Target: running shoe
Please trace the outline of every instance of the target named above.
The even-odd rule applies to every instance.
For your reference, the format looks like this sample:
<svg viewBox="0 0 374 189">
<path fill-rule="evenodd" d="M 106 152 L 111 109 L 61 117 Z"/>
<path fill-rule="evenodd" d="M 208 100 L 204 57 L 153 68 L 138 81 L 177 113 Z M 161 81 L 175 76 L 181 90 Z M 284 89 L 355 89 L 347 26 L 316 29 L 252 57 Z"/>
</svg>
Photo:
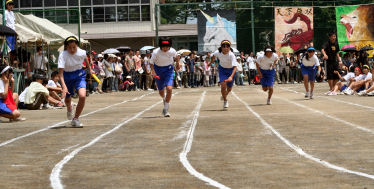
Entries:
<svg viewBox="0 0 374 189">
<path fill-rule="evenodd" d="M 162 113 L 164 117 L 170 117 L 170 114 L 167 109 L 163 109 Z"/>
<path fill-rule="evenodd" d="M 228 101 L 224 101 L 223 109 L 224 108 L 225 109 L 229 108 L 229 104 Z"/>
<path fill-rule="evenodd" d="M 366 96 L 367 93 L 366 90 L 362 90 L 364 91 L 361 91 L 357 94 L 360 96 Z"/>
<path fill-rule="evenodd" d="M 80 119 L 73 119 L 71 123 L 72 126 L 75 127 L 81 127 L 82 125 L 80 121 L 78 120 Z"/>
<path fill-rule="evenodd" d="M 308 98 L 309 96 L 309 92 L 306 92 L 305 94 L 305 98 Z"/>
<path fill-rule="evenodd" d="M 374 91 L 367 93 L 368 96 L 374 96 Z"/>
<path fill-rule="evenodd" d="M 13 122 L 17 122 L 26 121 L 26 118 L 20 117 L 15 119 L 11 119 L 8 121 Z"/>
<path fill-rule="evenodd" d="M 310 95 L 310 99 L 311 99 L 315 98 L 313 96 L 313 92 L 311 92 Z"/>
<path fill-rule="evenodd" d="M 325 93 L 323 94 L 326 95 L 327 95 L 333 91 L 329 91 Z"/>
<path fill-rule="evenodd" d="M 354 91 L 352 89 L 348 89 L 347 93 L 345 94 L 350 95 L 354 95 Z"/>
<path fill-rule="evenodd" d="M 267 101 L 267 105 L 272 105 L 272 103 L 271 99 L 268 99 Z"/>
<path fill-rule="evenodd" d="M 329 96 L 336 96 L 338 94 L 336 92 L 332 92 L 327 95 Z"/>
</svg>

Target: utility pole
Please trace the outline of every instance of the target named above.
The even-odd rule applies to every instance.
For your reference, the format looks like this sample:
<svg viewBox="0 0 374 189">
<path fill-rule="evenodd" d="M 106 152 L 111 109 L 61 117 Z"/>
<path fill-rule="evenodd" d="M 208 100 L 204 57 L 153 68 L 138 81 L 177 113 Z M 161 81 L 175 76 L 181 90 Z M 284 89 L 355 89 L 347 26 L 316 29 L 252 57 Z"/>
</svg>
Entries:
<svg viewBox="0 0 374 189">
<path fill-rule="evenodd" d="M 252 41 L 252 51 L 255 55 L 256 50 L 255 52 L 255 39 L 254 24 L 254 13 L 253 0 L 251 0 L 251 25 Z"/>
</svg>

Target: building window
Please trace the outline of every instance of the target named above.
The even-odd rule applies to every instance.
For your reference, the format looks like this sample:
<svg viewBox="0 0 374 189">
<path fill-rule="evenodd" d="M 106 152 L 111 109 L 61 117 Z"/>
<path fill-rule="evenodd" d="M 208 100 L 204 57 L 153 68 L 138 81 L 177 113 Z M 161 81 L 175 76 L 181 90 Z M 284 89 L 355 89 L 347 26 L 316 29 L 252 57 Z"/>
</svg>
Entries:
<svg viewBox="0 0 374 189">
<path fill-rule="evenodd" d="M 116 22 L 116 11 L 115 7 L 105 7 L 105 22 Z"/>
<path fill-rule="evenodd" d="M 141 6 L 142 21 L 150 21 L 150 6 L 148 5 L 145 5 Z"/>
<path fill-rule="evenodd" d="M 67 0 L 56 0 L 56 6 L 67 6 Z"/>
<path fill-rule="evenodd" d="M 102 7 L 94 7 L 93 10 L 93 16 L 94 22 L 104 22 L 104 8 Z"/>
<path fill-rule="evenodd" d="M 31 7 L 31 1 L 29 0 L 20 0 L 20 7 L 24 8 Z"/>
<path fill-rule="evenodd" d="M 149 4 L 150 2 L 150 0 L 141 0 L 141 3 L 144 4 Z"/>
<path fill-rule="evenodd" d="M 78 1 L 76 0 L 68 0 L 68 5 L 71 6 L 78 6 Z"/>
<path fill-rule="evenodd" d="M 77 24 L 79 23 L 79 19 L 78 12 L 76 11 L 70 11 L 69 14 L 69 24 Z M 90 15 L 89 21 L 90 19 L 90 24 L 92 19 L 92 18 Z M 90 10 L 92 9 L 90 8 L 89 8 Z"/>
<path fill-rule="evenodd" d="M 130 20 L 128 18 L 128 6 L 121 6 L 117 7 L 118 22 L 119 21 L 126 21 Z"/>
<path fill-rule="evenodd" d="M 55 0 L 44 0 L 44 6 L 47 7 L 54 7 L 55 5 Z"/>
<path fill-rule="evenodd" d="M 140 10 L 139 6 L 129 6 L 129 21 L 139 21 L 140 19 Z"/>
<path fill-rule="evenodd" d="M 104 4 L 107 4 L 105 5 L 110 4 L 115 4 L 115 0 L 104 0 Z"/>
<path fill-rule="evenodd" d="M 128 4 L 128 0 L 117 0 L 117 4 Z"/>
<path fill-rule="evenodd" d="M 140 4 L 140 0 L 129 0 L 129 4 Z"/>
<path fill-rule="evenodd" d="M 91 6 L 91 0 L 81 0 L 81 6 Z M 76 1 L 77 0 L 75 0 L 75 1 Z"/>
<path fill-rule="evenodd" d="M 81 9 L 82 23 L 91 23 L 92 21 L 92 12 L 91 7 L 82 7 Z"/>
<path fill-rule="evenodd" d="M 32 0 L 32 7 L 43 7 L 43 2 L 40 0 Z"/>
<path fill-rule="evenodd" d="M 103 0 L 94 0 L 92 1 L 93 5 L 103 5 Z"/>
<path fill-rule="evenodd" d="M 66 11 L 56 11 L 56 23 L 68 23 L 68 19 L 67 18 L 68 12 Z"/>
</svg>

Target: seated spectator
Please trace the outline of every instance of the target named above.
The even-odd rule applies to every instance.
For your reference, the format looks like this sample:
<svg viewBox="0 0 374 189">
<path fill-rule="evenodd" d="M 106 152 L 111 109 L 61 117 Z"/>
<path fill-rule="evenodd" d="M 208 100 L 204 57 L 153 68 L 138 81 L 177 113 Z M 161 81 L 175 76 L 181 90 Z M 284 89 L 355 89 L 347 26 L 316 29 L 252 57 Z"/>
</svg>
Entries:
<svg viewBox="0 0 374 189">
<path fill-rule="evenodd" d="M 369 85 L 371 86 L 366 92 L 368 96 L 374 96 L 374 80 L 372 79 Z M 374 73 L 374 68 L 372 68 L 372 76 Z"/>
<path fill-rule="evenodd" d="M 47 88 L 46 89 L 47 82 L 43 75 L 39 74 L 35 74 L 33 77 L 33 81 L 28 88 L 26 93 L 25 96 L 25 100 L 24 104 L 25 104 L 27 109 L 32 110 L 39 110 L 42 104 L 44 109 L 48 108 L 48 103 L 50 103 L 58 107 L 62 107 L 63 105 L 61 102 L 56 100 L 50 96 L 49 97 L 49 92 Z"/>
<path fill-rule="evenodd" d="M 47 85 L 46 87 L 49 91 L 49 95 L 53 98 L 58 101 L 61 101 L 63 104 L 61 97 L 60 97 L 62 93 L 62 88 L 60 84 L 59 83 L 59 76 L 57 71 L 51 74 L 51 80 L 49 80 Z"/>
<path fill-rule="evenodd" d="M 23 92 L 19 95 L 19 99 L 18 108 L 21 109 L 27 109 L 26 105 L 24 104 L 25 100 L 25 97 L 29 87 L 32 81 L 32 80 L 28 78 L 28 79 L 25 80 L 25 85 L 26 87 Z"/>
<path fill-rule="evenodd" d="M 0 65 L 0 113 L 0 117 L 4 117 L 9 119 L 11 121 L 22 121 L 26 120 L 24 118 L 20 118 L 21 113 L 17 110 L 18 100 L 18 94 L 14 93 L 13 94 L 14 88 L 14 80 L 12 72 L 10 66 L 2 65 Z"/>
<path fill-rule="evenodd" d="M 132 78 L 131 76 L 127 76 L 125 81 L 124 82 L 122 87 L 124 91 L 128 91 L 135 90 L 135 85 L 133 81 L 132 82 Z"/>
<path fill-rule="evenodd" d="M 369 86 L 372 81 L 372 75 L 369 70 L 370 70 L 369 66 L 368 65 L 364 65 L 363 68 L 363 74 L 358 78 L 356 80 L 352 85 L 352 86 L 351 90 L 349 90 L 344 94 L 353 95 L 355 91 L 356 92 L 360 95 L 365 95 L 367 90 L 369 89 Z"/>
<path fill-rule="evenodd" d="M 328 94 L 330 96 L 334 96 L 338 94 L 338 91 L 342 92 L 339 94 L 344 94 L 344 92 L 351 89 L 353 82 L 354 84 L 355 79 L 361 75 L 361 71 L 360 68 L 351 66 L 348 74 L 342 77 L 340 73 L 337 71 L 333 72 L 339 76 L 340 80 L 334 87 L 333 91 Z M 346 82 L 346 84 L 342 83 L 345 82 Z"/>
</svg>

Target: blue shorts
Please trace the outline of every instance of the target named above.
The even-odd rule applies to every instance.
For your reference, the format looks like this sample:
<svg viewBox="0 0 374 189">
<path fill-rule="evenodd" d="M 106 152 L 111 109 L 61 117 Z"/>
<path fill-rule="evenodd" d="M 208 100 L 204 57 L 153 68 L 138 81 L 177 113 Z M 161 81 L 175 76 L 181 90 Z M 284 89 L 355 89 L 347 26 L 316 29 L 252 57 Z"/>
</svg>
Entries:
<svg viewBox="0 0 374 189">
<path fill-rule="evenodd" d="M 10 50 L 14 50 L 15 48 L 16 41 L 16 37 L 14 36 L 6 36 L 7 42 L 8 47 L 9 45 Z"/>
<path fill-rule="evenodd" d="M 74 88 L 77 92 L 80 88 L 86 88 L 86 73 L 83 69 L 72 72 L 64 72 L 64 78 L 65 84 L 70 94 L 66 94 L 67 99 L 68 98 L 74 95 Z"/>
<path fill-rule="evenodd" d="M 347 85 L 343 85 L 340 90 L 341 92 L 347 89 L 349 87 Z"/>
<path fill-rule="evenodd" d="M 173 72 L 174 68 L 173 65 L 165 66 L 161 67 L 161 66 L 154 65 L 154 68 L 157 75 L 158 77 L 159 75 L 160 79 L 155 79 L 156 81 L 158 90 L 162 90 L 167 86 L 173 86 Z"/>
<path fill-rule="evenodd" d="M 365 88 L 366 90 L 365 85 L 364 85 L 356 91 L 358 93 L 365 90 Z M 371 88 L 370 84 L 368 88 Z"/>
<path fill-rule="evenodd" d="M 275 70 L 274 69 L 270 70 L 266 70 L 260 69 L 262 75 L 262 79 L 261 77 L 260 81 L 263 88 L 269 87 L 273 87 L 274 83 L 275 74 Z"/>
<path fill-rule="evenodd" d="M 219 65 L 219 77 L 220 81 L 219 82 L 221 83 L 228 79 L 232 74 L 233 70 L 233 68 L 223 68 L 223 67 Z M 232 88 L 236 77 L 236 75 L 235 73 L 233 79 L 232 77 L 232 82 L 227 82 L 226 84 L 228 88 Z"/>
<path fill-rule="evenodd" d="M 301 66 L 301 71 L 303 76 L 308 75 L 308 80 L 311 81 L 315 81 L 316 73 L 317 69 L 316 71 L 316 66 L 304 66 L 302 63 Z"/>
<path fill-rule="evenodd" d="M 5 103 L 4 103 L 2 99 L 0 101 L 0 114 L 7 114 L 11 115 L 13 112 L 13 111 L 9 109 Z"/>
</svg>

